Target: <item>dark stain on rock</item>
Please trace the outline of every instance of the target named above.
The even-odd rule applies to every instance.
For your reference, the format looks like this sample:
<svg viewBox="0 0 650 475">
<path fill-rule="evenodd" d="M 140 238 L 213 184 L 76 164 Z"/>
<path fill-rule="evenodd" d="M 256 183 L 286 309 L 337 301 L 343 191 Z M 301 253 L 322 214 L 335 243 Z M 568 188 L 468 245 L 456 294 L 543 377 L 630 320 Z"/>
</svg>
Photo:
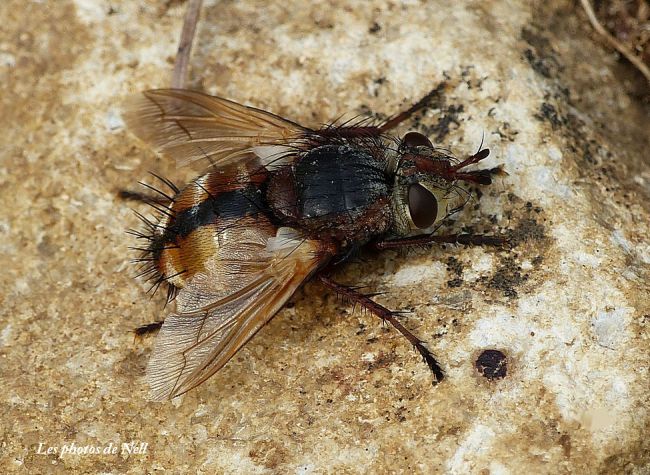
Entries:
<svg viewBox="0 0 650 475">
<path fill-rule="evenodd" d="M 507 241 L 502 249 L 507 252 L 498 254 L 499 261 L 496 267 L 496 271 L 490 276 L 483 276 L 478 280 L 485 283 L 487 287 L 500 291 L 506 298 L 516 298 L 518 294 L 517 288 L 526 282 L 530 278 L 529 274 L 523 272 L 520 264 L 523 258 L 530 260 L 534 269 L 543 261 L 546 251 L 551 243 L 551 239 L 547 235 L 544 223 L 546 220 L 543 208 L 537 206 L 531 202 L 525 202 L 513 193 L 508 193 L 508 200 L 511 205 L 505 210 L 504 217 L 515 225 L 507 230 L 506 237 Z M 523 248 L 517 248 L 524 243 L 530 244 Z"/>
<path fill-rule="evenodd" d="M 462 263 L 456 258 L 454 257 L 449 257 L 447 260 L 447 270 L 451 272 L 453 272 L 458 276 L 462 275 L 463 267 Z"/>
<path fill-rule="evenodd" d="M 564 434 L 560 436 L 559 441 L 560 445 L 562 446 L 563 452 L 566 458 L 569 458 L 571 454 L 572 445 L 570 436 L 568 434 Z"/>
<path fill-rule="evenodd" d="M 539 120 L 543 122 L 545 121 L 551 124 L 554 131 L 567 123 L 567 119 L 559 114 L 556 108 L 551 104 L 547 102 L 543 102 L 540 107 L 539 112 L 534 116 Z"/>
<path fill-rule="evenodd" d="M 50 258 L 54 256 L 57 252 L 58 248 L 57 246 L 48 235 L 44 235 L 41 241 L 37 244 L 37 249 L 40 255 L 45 258 Z"/>
<path fill-rule="evenodd" d="M 523 55 L 526 60 L 531 66 L 536 73 L 546 78 L 551 78 L 557 76 L 558 72 L 563 69 L 558 60 L 557 55 L 549 40 L 534 28 L 530 27 L 526 27 L 522 29 L 521 38 L 530 46 L 524 50 Z"/>
<path fill-rule="evenodd" d="M 475 67 L 473 65 L 462 67 L 461 76 L 463 81 L 467 86 L 469 90 L 475 89 L 482 90 L 482 85 L 485 77 L 476 77 L 475 71 Z"/>
<path fill-rule="evenodd" d="M 514 298 L 518 296 L 516 288 L 528 279 L 528 274 L 521 274 L 521 268 L 513 257 L 507 257 L 501 260 L 501 264 L 488 283 L 489 287 L 502 291 L 503 295 L 510 298 Z"/>
<path fill-rule="evenodd" d="M 514 206 L 504 212 L 505 216 L 508 220 L 516 220 L 517 224 L 509 230 L 507 235 L 510 246 L 514 247 L 524 242 L 531 241 L 542 241 L 548 238 L 545 231 L 545 227 L 541 222 L 546 221 L 543 208 L 535 205 L 529 201 L 525 202 L 514 193 L 507 193 L 508 201 Z"/>
<path fill-rule="evenodd" d="M 516 137 L 520 132 L 514 129 L 513 129 L 509 122 L 503 122 L 495 132 L 503 139 L 513 142 L 515 141 Z"/>
<path fill-rule="evenodd" d="M 270 470 L 277 470 L 280 466 L 284 464 L 289 456 L 289 454 L 284 446 L 281 442 L 272 440 L 261 440 L 255 442 L 249 451 L 249 457 L 257 464 L 261 465 Z"/>
<path fill-rule="evenodd" d="M 462 263 L 456 258 L 452 256 L 447 259 L 447 271 L 453 273 L 455 277 L 447 282 L 448 287 L 452 288 L 461 286 L 463 281 L 462 277 L 463 267 Z"/>
<path fill-rule="evenodd" d="M 445 105 L 440 105 L 438 115 L 439 119 L 436 124 L 425 126 L 420 124 L 419 119 L 416 119 L 415 124 L 416 129 L 420 130 L 425 135 L 433 139 L 434 143 L 441 143 L 448 134 L 450 134 L 452 123 L 456 129 L 460 124 L 459 117 L 460 113 L 464 111 L 463 105 L 452 105 L 447 106 Z"/>
<path fill-rule="evenodd" d="M 435 141 L 440 142 L 450 133 L 450 125 L 454 124 L 456 127 L 460 126 L 459 116 L 464 110 L 464 105 L 451 105 L 441 111 L 441 119 L 433 126 L 431 128 L 427 135 L 431 136 L 435 132 Z"/>
<path fill-rule="evenodd" d="M 377 369 L 383 368 L 392 367 L 395 362 L 397 358 L 394 352 L 389 353 L 385 353 L 381 352 L 373 361 L 368 362 L 367 366 L 366 371 L 371 372 Z"/>
<path fill-rule="evenodd" d="M 480 374 L 489 380 L 500 379 L 504 378 L 507 374 L 507 358 L 505 354 L 499 350 L 489 349 L 483 351 L 476 360 L 475 365 Z"/>
<path fill-rule="evenodd" d="M 524 242 L 533 240 L 534 241 L 539 241 L 546 238 L 545 229 L 543 225 L 538 223 L 537 219 L 533 218 L 524 218 L 519 222 L 515 228 L 510 231 L 508 238 L 511 245 L 515 246 Z"/>
</svg>

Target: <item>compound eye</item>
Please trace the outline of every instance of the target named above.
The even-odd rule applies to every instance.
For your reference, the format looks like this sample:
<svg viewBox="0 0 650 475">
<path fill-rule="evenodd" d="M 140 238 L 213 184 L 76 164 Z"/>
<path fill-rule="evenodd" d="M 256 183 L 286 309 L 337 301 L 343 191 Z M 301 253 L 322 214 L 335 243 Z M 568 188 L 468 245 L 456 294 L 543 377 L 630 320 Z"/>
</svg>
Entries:
<svg viewBox="0 0 650 475">
<path fill-rule="evenodd" d="M 411 185 L 408 190 L 408 206 L 411 219 L 416 227 L 420 229 L 427 228 L 434 224 L 437 218 L 438 208 L 438 203 L 436 197 L 430 191 L 420 184 L 416 183 Z"/>
<path fill-rule="evenodd" d="M 409 132 L 402 138 L 402 144 L 408 147 L 414 147 L 423 146 L 433 148 L 431 141 L 425 136 L 417 132 Z"/>
</svg>

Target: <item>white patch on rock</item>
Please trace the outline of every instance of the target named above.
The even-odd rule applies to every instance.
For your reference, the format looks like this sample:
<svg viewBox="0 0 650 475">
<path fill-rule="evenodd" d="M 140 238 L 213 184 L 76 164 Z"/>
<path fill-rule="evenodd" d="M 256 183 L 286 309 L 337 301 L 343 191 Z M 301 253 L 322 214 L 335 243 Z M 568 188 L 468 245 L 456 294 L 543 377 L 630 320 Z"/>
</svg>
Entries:
<svg viewBox="0 0 650 475">
<path fill-rule="evenodd" d="M 76 11 L 78 19 L 85 24 L 99 23 L 105 19 L 108 13 L 108 5 L 102 2 L 98 2 L 95 0 L 75 0 Z"/>
<path fill-rule="evenodd" d="M 472 264 L 464 268 L 462 276 L 464 281 L 475 281 L 483 275 L 493 270 L 494 268 L 494 256 L 481 248 L 476 247 L 469 250 L 469 257 L 468 261 Z"/>
<path fill-rule="evenodd" d="M 630 316 L 630 309 L 618 308 L 599 312 L 592 321 L 592 328 L 598 342 L 603 347 L 611 349 L 616 349 L 627 336 L 627 326 Z"/>
<path fill-rule="evenodd" d="M 0 66 L 9 67 L 15 67 L 16 61 L 16 59 L 14 55 L 8 52 L 0 52 Z"/>
<path fill-rule="evenodd" d="M 108 129 L 112 132 L 117 132 L 125 128 L 125 124 L 121 115 L 120 111 L 112 107 L 105 115 L 105 122 Z"/>
<path fill-rule="evenodd" d="M 0 346 L 4 346 L 11 338 L 12 331 L 13 327 L 12 324 L 9 324 L 4 327 L 0 333 Z"/>
<path fill-rule="evenodd" d="M 495 433 L 490 427 L 482 424 L 477 424 L 469 431 L 469 435 L 462 441 L 454 454 L 447 462 L 447 470 L 451 473 L 473 473 L 476 468 L 472 462 L 476 458 L 485 453 L 490 449 Z"/>
<path fill-rule="evenodd" d="M 437 261 L 435 261 L 430 263 L 417 265 L 403 266 L 392 276 L 392 283 L 397 286 L 405 286 L 420 283 L 424 280 L 429 281 L 442 281 L 446 275 L 446 268 L 444 264 Z"/>
</svg>

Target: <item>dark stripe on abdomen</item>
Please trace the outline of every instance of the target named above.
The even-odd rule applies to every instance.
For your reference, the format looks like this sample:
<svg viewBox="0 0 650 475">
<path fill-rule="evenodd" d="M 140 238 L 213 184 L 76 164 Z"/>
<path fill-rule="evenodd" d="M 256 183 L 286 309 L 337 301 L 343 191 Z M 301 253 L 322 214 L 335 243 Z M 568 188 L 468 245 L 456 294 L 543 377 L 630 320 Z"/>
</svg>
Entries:
<svg viewBox="0 0 650 475">
<path fill-rule="evenodd" d="M 174 241 L 178 238 L 183 238 L 187 236 L 199 227 L 212 224 L 226 225 L 246 216 L 255 215 L 268 209 L 264 204 L 262 190 L 253 184 L 244 188 L 222 193 L 216 196 L 208 198 L 197 205 L 183 210 L 176 214 L 167 227 L 164 234 L 165 242 Z"/>
</svg>

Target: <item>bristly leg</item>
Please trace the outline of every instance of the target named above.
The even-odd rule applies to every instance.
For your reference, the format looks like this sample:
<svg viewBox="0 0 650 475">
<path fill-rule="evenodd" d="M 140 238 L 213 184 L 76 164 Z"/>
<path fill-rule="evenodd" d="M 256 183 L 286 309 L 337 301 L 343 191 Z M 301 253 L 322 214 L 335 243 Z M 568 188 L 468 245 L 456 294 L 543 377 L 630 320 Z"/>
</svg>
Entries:
<svg viewBox="0 0 650 475">
<path fill-rule="evenodd" d="M 441 95 L 442 91 L 444 90 L 445 84 L 441 83 L 438 87 L 432 90 L 408 109 L 390 118 L 378 127 L 381 133 L 385 132 L 396 127 L 401 123 L 408 119 L 420 110 L 426 107 L 431 103 L 433 99 Z"/>
<path fill-rule="evenodd" d="M 378 137 L 407 120 L 417 112 L 426 107 L 431 103 L 433 99 L 440 95 L 444 87 L 444 83 L 428 93 L 408 109 L 391 117 L 379 125 L 365 125 L 361 124 L 349 126 L 345 125 L 337 127 L 327 127 L 316 131 L 320 135 L 326 137 L 351 138 Z"/>
<path fill-rule="evenodd" d="M 438 243 L 441 244 L 454 244 L 484 246 L 502 246 L 508 243 L 508 238 L 504 236 L 499 236 L 476 234 L 462 234 L 440 235 L 427 234 L 423 235 L 376 242 L 373 245 L 376 249 L 381 250 Z"/>
<path fill-rule="evenodd" d="M 148 172 L 154 177 L 169 188 L 173 194 L 171 195 L 156 187 L 140 181 L 139 184 L 155 194 L 155 195 L 128 190 L 119 190 L 118 195 L 121 199 L 141 202 L 147 204 L 160 205 L 167 206 L 174 201 L 174 197 L 179 193 L 179 188 L 171 181 L 152 172 Z"/>
<path fill-rule="evenodd" d="M 444 375 L 442 370 L 432 353 L 426 347 L 423 341 L 418 338 L 402 325 L 395 316 L 399 313 L 390 310 L 375 302 L 368 296 L 361 293 L 353 288 L 336 283 L 328 277 L 320 274 L 319 278 L 324 285 L 356 304 L 376 315 L 384 321 L 388 322 L 404 336 L 415 348 L 427 364 L 435 377 L 434 384 L 443 380 Z"/>
<path fill-rule="evenodd" d="M 136 338 L 140 338 L 158 332 L 162 326 L 164 322 L 164 320 L 158 321 L 143 325 L 140 326 L 134 329 L 133 332 Z"/>
<path fill-rule="evenodd" d="M 118 193 L 119 198 L 130 201 L 135 201 L 140 202 L 146 204 L 150 204 L 152 203 L 160 205 L 167 205 L 170 201 L 166 198 L 154 196 L 144 193 L 127 190 L 120 190 Z"/>
</svg>

